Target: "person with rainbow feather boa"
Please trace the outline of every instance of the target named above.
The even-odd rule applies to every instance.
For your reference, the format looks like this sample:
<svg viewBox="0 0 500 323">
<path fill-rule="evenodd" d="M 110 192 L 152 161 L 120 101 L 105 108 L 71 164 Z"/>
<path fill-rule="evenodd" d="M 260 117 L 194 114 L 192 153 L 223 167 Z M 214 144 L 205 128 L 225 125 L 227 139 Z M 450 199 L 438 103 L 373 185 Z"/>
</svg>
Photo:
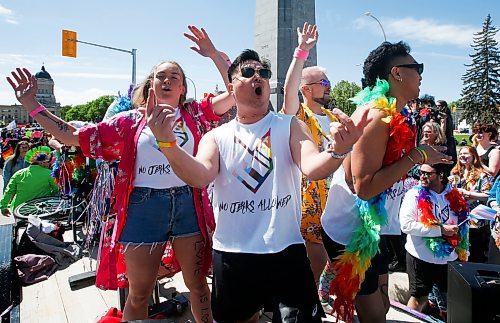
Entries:
<svg viewBox="0 0 500 323">
<path fill-rule="evenodd" d="M 439 310 L 440 317 L 446 322 L 447 304 L 446 298 L 447 290 L 448 262 L 458 260 L 467 261 L 469 247 L 468 238 L 469 227 L 468 223 L 469 209 L 467 202 L 457 188 L 452 187 L 448 182 L 447 173 L 447 165 L 441 164 L 429 165 L 425 164 L 420 166 L 420 185 L 415 186 L 406 193 L 400 209 L 401 230 L 407 234 L 406 249 L 406 261 L 409 280 L 410 297 L 407 306 L 421 313 L 428 300 L 431 307 Z"/>
<path fill-rule="evenodd" d="M 334 173 L 325 210 L 322 216 L 323 241 L 336 274 L 331 286 L 330 292 L 335 298 L 332 308 L 338 318 L 348 322 L 353 321 L 355 308 L 360 322 L 384 322 L 390 303 L 388 297 L 388 262 L 385 253 L 385 242 L 381 236 L 385 234 L 400 234 L 398 214 L 403 192 L 403 177 L 416 164 L 450 163 L 451 158 L 438 151 L 439 147 L 427 146 L 415 147 L 415 127 L 405 107 L 406 102 L 418 97 L 423 65 L 418 63 L 410 54 L 410 47 L 404 42 L 392 43 L 384 42 L 369 54 L 364 64 L 363 90 L 352 99 L 358 107 L 351 117 L 356 122 L 368 109 L 370 121 L 363 134 L 342 166 Z M 350 178 L 354 189 L 350 188 Z"/>
</svg>

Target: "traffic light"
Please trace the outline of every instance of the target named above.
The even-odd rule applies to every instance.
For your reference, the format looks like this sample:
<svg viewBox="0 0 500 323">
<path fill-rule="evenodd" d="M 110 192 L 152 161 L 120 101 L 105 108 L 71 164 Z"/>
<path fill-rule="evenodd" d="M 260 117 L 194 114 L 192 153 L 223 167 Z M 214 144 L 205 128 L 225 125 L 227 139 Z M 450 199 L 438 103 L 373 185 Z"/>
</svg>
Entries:
<svg viewBox="0 0 500 323">
<path fill-rule="evenodd" d="M 77 52 L 77 33 L 73 31 L 66 30 L 62 30 L 62 56 L 72 57 L 76 58 Z"/>
</svg>

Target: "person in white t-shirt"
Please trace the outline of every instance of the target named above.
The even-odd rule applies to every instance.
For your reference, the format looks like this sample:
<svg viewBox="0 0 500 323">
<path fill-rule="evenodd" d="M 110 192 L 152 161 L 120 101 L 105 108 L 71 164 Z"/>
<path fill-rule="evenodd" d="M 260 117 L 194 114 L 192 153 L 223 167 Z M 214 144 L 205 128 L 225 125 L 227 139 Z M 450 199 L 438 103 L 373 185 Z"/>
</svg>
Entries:
<svg viewBox="0 0 500 323">
<path fill-rule="evenodd" d="M 405 247 L 407 251 L 406 262 L 409 279 L 409 289 L 411 297 L 408 302 L 408 307 L 420 311 L 424 308 L 430 295 L 431 306 L 439 308 L 441 317 L 446 321 L 447 264 L 457 259 L 466 260 L 468 247 L 467 239 L 468 233 L 467 210 L 457 211 L 457 205 L 466 203 L 462 195 L 448 183 L 447 174 L 447 165 L 442 164 L 430 165 L 425 164 L 420 166 L 420 184 L 409 190 L 404 197 L 400 210 L 400 216 L 401 230 L 408 235 Z"/>
<path fill-rule="evenodd" d="M 356 124 L 346 115 L 337 109 L 332 112 L 339 121 L 330 125 L 332 140 L 331 148 L 320 153 L 305 124 L 295 117 L 275 113 L 269 110 L 270 82 L 271 75 L 270 64 L 253 50 L 245 50 L 229 67 L 229 91 L 235 98 L 237 109 L 236 118 L 203 136 L 197 156 L 193 157 L 178 146 L 162 148 L 162 152 L 166 155 L 174 172 L 185 182 L 195 187 L 203 187 L 214 181 L 213 202 L 216 225 L 214 236 L 214 278 L 212 292 L 212 307 L 215 321 L 230 322 L 238 321 L 257 322 L 259 311 L 267 304 L 272 303 L 274 307 L 273 320 L 287 322 L 321 322 L 323 311 L 318 299 L 314 280 L 300 231 L 300 172 L 314 180 L 326 177 L 339 167 L 343 158 L 362 133 L 366 118 Z M 174 116 L 172 109 L 164 106 L 156 106 L 150 101 L 148 105 L 148 123 L 153 133 L 160 142 L 173 140 L 174 132 L 161 124 L 171 122 Z"/>
</svg>

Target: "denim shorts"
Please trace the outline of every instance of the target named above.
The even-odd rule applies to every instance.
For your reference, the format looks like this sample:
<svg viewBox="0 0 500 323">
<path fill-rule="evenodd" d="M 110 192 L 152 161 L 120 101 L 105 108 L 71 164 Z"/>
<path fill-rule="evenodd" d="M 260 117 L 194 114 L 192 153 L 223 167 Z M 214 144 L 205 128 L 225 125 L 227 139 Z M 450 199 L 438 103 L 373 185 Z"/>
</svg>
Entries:
<svg viewBox="0 0 500 323">
<path fill-rule="evenodd" d="M 127 212 L 127 217 L 125 225 L 119 239 L 119 243 L 140 244 L 152 244 L 166 242 L 172 237 L 181 237 L 192 236 L 200 233 L 193 197 L 192 188 L 188 186 L 183 186 L 164 189 L 158 189 L 142 187 L 134 187 L 130 195 Z"/>
</svg>

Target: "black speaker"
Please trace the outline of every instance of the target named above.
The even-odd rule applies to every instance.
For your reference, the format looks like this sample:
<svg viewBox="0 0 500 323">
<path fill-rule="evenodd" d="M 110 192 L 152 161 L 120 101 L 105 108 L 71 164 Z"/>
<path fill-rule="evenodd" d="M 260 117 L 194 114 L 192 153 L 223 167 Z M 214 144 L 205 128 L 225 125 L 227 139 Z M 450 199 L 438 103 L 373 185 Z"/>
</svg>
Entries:
<svg viewBox="0 0 500 323">
<path fill-rule="evenodd" d="M 447 316 L 448 322 L 454 323 L 489 322 L 500 322 L 500 307 L 497 302 L 500 298 L 500 265 L 477 263 L 471 263 L 451 262 L 448 267 L 448 312 Z"/>
</svg>

